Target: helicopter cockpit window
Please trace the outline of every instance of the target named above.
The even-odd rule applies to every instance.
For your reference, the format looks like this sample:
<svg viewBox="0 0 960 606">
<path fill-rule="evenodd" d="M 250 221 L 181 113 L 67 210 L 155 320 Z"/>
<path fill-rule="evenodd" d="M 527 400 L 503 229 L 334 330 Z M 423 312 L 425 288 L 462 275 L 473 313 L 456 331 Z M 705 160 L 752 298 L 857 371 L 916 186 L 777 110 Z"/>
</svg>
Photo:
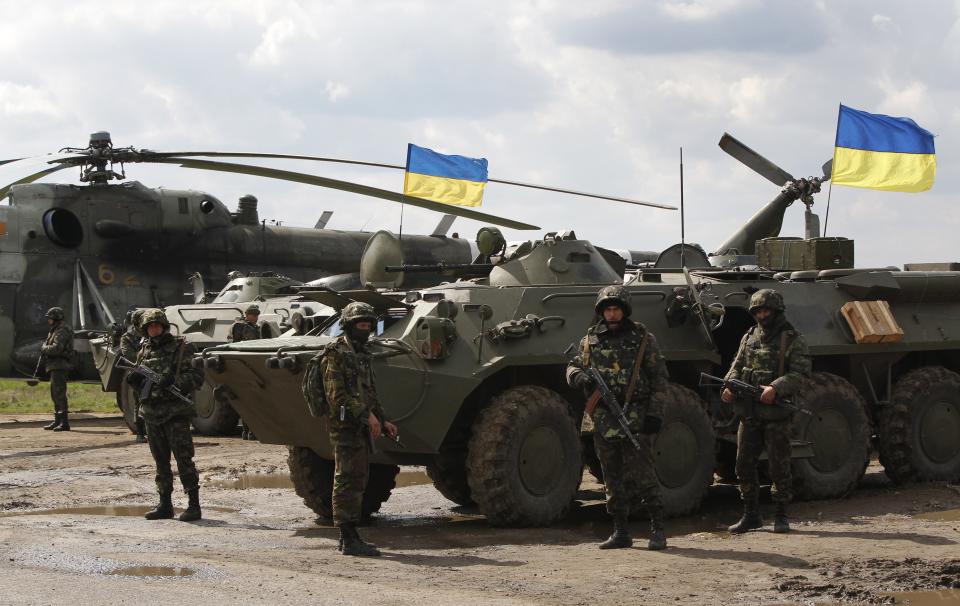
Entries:
<svg viewBox="0 0 960 606">
<path fill-rule="evenodd" d="M 178 197 L 178 209 L 180 214 L 189 214 L 188 198 L 184 197 Z"/>
<path fill-rule="evenodd" d="M 48 238 L 56 244 L 63 247 L 74 248 L 80 245 L 83 239 L 83 228 L 81 222 L 73 212 L 62 208 L 53 208 L 44 214 L 42 220 L 44 230 Z"/>
<path fill-rule="evenodd" d="M 202 213 L 209 214 L 214 211 L 215 205 L 211 200 L 205 199 L 200 202 L 199 207 Z"/>
</svg>

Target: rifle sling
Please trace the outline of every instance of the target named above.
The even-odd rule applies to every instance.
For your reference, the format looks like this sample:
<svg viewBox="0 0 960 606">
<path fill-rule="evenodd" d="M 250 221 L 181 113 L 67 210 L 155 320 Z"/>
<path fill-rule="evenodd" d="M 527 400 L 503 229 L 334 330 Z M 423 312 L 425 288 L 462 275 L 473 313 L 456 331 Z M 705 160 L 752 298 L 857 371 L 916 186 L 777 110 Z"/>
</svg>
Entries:
<svg viewBox="0 0 960 606">
<path fill-rule="evenodd" d="M 632 373 L 624 401 L 624 407 L 629 406 L 635 389 L 641 365 L 644 357 L 645 351 L 649 337 L 649 332 L 645 331 L 633 368 Z"/>
</svg>

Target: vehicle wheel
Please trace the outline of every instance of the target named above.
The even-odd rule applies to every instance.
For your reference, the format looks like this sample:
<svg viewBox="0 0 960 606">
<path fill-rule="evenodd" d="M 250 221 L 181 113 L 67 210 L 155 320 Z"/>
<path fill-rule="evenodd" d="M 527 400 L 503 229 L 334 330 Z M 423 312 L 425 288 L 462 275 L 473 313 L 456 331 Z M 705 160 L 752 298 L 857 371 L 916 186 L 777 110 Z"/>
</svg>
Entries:
<svg viewBox="0 0 960 606">
<path fill-rule="evenodd" d="M 312 449 L 305 447 L 289 446 L 288 463 L 290 475 L 296 494 L 302 498 L 305 504 L 321 518 L 328 520 L 332 519 L 332 494 L 335 471 L 334 461 L 319 456 Z M 367 519 L 373 513 L 379 511 L 383 503 L 387 501 L 395 485 L 399 467 L 395 465 L 371 464 L 369 477 L 362 504 L 362 518 Z"/>
<path fill-rule="evenodd" d="M 926 367 L 910 371 L 898 380 L 893 389 L 890 404 L 883 409 L 880 418 L 879 449 L 880 461 L 891 480 L 898 483 L 913 480 L 934 480 L 957 481 L 960 477 L 960 375 L 943 367 Z"/>
<path fill-rule="evenodd" d="M 231 435 L 236 433 L 239 416 L 225 399 L 215 398 L 213 387 L 209 382 L 205 382 L 194 394 L 194 405 L 197 414 L 190 420 L 198 435 Z"/>
<path fill-rule="evenodd" d="M 117 404 L 122 412 L 125 424 L 130 429 L 131 433 L 136 433 L 136 396 L 134 388 L 128 385 L 125 380 L 126 372 L 123 380 L 121 380 L 119 389 L 116 394 Z"/>
<path fill-rule="evenodd" d="M 703 401 L 694 391 L 671 382 L 664 397 L 663 423 L 654 443 L 654 464 L 661 487 L 661 495 L 665 516 L 684 515 L 697 509 L 713 480 L 715 461 L 715 437 L 711 420 Z"/>
<path fill-rule="evenodd" d="M 796 400 L 798 404 L 812 412 L 813 416 L 794 414 L 792 435 L 794 439 L 812 443 L 813 457 L 794 459 L 792 465 L 795 491 L 798 498 L 806 499 L 834 498 L 843 496 L 853 490 L 863 475 L 869 461 L 871 428 L 866 403 L 856 388 L 845 379 L 830 373 L 816 372 L 806 384 L 804 395 Z"/>
<path fill-rule="evenodd" d="M 566 401 L 554 391 L 538 386 L 517 386 L 509 389 L 493 398 L 474 423 L 467 454 L 467 478 L 473 498 L 490 523 L 499 526 L 545 526 L 563 517 L 571 505 L 580 482 L 582 466 L 579 432 Z"/>
<path fill-rule="evenodd" d="M 466 465 L 467 451 L 465 447 L 454 449 L 442 449 L 432 462 L 426 466 L 426 471 L 434 486 L 444 497 L 453 502 L 464 506 L 473 504 L 467 477 Z"/>
</svg>

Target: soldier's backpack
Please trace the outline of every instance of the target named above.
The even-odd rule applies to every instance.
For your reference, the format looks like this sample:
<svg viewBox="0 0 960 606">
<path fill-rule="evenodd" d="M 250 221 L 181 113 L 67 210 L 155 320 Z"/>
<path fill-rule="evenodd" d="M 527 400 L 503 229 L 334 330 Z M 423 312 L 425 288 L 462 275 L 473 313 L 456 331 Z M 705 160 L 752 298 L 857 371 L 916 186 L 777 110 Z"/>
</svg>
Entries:
<svg viewBox="0 0 960 606">
<path fill-rule="evenodd" d="M 329 411 L 329 405 L 326 399 L 321 368 L 321 361 L 326 352 L 326 347 L 315 356 L 308 361 L 306 367 L 302 381 L 301 388 L 309 410 L 313 417 L 319 417 L 326 416 Z"/>
</svg>

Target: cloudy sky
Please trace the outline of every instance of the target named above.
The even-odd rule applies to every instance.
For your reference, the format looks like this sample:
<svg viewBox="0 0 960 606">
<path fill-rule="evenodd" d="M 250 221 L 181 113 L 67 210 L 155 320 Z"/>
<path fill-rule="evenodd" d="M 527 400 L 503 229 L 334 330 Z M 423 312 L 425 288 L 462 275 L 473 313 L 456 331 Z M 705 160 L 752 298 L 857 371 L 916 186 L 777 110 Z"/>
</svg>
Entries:
<svg viewBox="0 0 960 606">
<path fill-rule="evenodd" d="M 895 194 L 839 187 L 833 190 L 827 234 L 856 238 L 858 266 L 873 266 L 918 261 L 960 261 L 960 194 L 960 0 L 831 0 L 790 2 L 746 0 L 404 2 L 400 1 L 42 1 L 0 1 L 0 157 L 43 154 L 67 146 L 85 146 L 90 131 L 109 130 L 116 145 L 165 150 L 204 149 L 297 153 L 403 164 L 407 142 L 489 160 L 490 176 L 672 204 L 679 204 L 679 149 L 684 149 L 687 238 L 710 250 L 779 190 L 722 152 L 716 143 L 726 130 L 798 177 L 814 175 L 832 154 L 838 104 L 913 119 L 937 135 L 938 178 L 932 191 L 921 194 Z M 393 204 L 307 186 L 166 167 L 129 166 L 128 175 L 148 185 L 207 190 L 233 208 L 238 196 L 249 192 L 260 198 L 261 217 L 310 227 L 323 210 L 333 210 L 332 229 L 397 229 L 400 209 Z M 680 240 L 680 213 L 489 184 L 482 210 L 554 229 L 575 228 L 578 235 L 614 247 L 658 250 Z M 403 186 L 401 171 L 289 162 L 275 165 L 397 190 Z M 429 231 L 438 219 L 429 211 L 406 209 L 404 231 Z M 802 206 L 789 209 L 782 235 L 802 235 Z M 454 229 L 471 236 L 480 224 L 458 219 Z M 827 198 L 824 190 L 814 206 L 824 220 Z"/>
</svg>

